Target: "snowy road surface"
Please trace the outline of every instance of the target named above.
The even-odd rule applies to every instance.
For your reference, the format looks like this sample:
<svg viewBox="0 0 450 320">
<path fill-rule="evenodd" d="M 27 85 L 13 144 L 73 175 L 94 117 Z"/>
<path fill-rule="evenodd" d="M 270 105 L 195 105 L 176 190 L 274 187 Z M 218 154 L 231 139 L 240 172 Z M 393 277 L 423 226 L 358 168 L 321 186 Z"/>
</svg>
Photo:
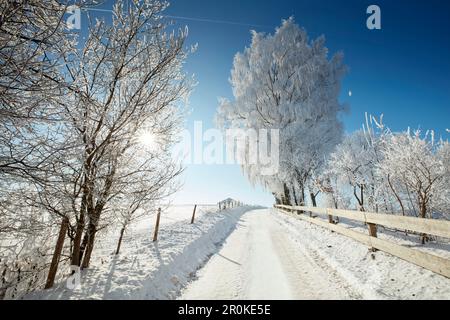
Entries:
<svg viewBox="0 0 450 320">
<path fill-rule="evenodd" d="M 267 209 L 249 211 L 242 216 L 238 223 L 234 232 L 227 238 L 219 252 L 213 256 L 204 267 L 197 272 L 196 277 L 182 293 L 180 299 L 266 299 L 270 300 L 289 299 L 355 299 L 359 298 L 352 288 L 330 268 L 318 259 L 314 259 L 304 254 L 292 240 L 286 236 L 286 231 L 273 215 Z"/>
</svg>

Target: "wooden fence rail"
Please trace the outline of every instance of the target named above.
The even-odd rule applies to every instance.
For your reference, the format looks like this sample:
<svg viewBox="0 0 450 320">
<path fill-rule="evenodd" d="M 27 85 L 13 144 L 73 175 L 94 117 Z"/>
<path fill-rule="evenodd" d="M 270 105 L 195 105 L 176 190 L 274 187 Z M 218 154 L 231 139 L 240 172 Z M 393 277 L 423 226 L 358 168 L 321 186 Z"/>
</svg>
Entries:
<svg viewBox="0 0 450 320">
<path fill-rule="evenodd" d="M 342 235 L 347 236 L 366 245 L 388 253 L 407 261 L 444 276 L 450 279 L 450 260 L 439 256 L 403 246 L 391 241 L 385 240 L 350 229 L 342 226 L 329 223 L 322 219 L 313 218 L 305 215 L 292 214 L 293 211 L 304 211 L 341 217 L 366 223 L 376 225 L 380 225 L 443 237 L 450 238 L 450 221 L 445 220 L 427 219 L 391 215 L 347 210 L 341 210 L 325 208 L 277 205 L 275 207 L 279 209 L 286 209 L 281 211 L 294 216 L 299 219 L 324 227 Z M 284 211 L 288 210 L 292 212 Z"/>
</svg>

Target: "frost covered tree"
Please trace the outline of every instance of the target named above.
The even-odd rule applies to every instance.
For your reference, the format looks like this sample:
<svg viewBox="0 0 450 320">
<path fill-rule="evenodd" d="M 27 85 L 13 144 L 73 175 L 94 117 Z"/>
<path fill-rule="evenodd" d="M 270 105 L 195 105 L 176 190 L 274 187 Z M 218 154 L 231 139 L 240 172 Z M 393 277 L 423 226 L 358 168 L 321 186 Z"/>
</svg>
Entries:
<svg viewBox="0 0 450 320">
<path fill-rule="evenodd" d="M 448 178 L 448 167 L 449 161 L 448 142 L 443 141 L 436 143 L 432 134 L 429 132 L 422 137 L 420 131 L 412 133 L 409 131 L 401 133 L 393 134 L 383 150 L 383 159 L 379 166 L 380 173 L 389 176 L 392 183 L 398 186 L 399 198 L 403 198 L 403 203 L 408 203 L 411 211 L 421 218 L 432 218 L 433 209 L 439 209 L 439 205 L 444 205 L 450 201 L 441 195 L 448 195 L 447 191 L 450 186 Z"/>
<path fill-rule="evenodd" d="M 176 140 L 183 116 L 183 105 L 191 89 L 191 79 L 181 69 L 188 52 L 184 47 L 187 31 L 176 32 L 169 29 L 161 14 L 168 4 L 164 2 L 152 0 L 135 1 L 117 0 L 113 8 L 112 21 L 89 19 L 87 38 L 73 50 L 62 50 L 57 60 L 59 65 L 49 83 L 55 83 L 55 94 L 46 99 L 48 92 L 38 96 L 46 110 L 51 110 L 52 118 L 32 125 L 44 138 L 35 140 L 26 135 L 23 141 L 36 141 L 41 149 L 33 148 L 31 144 L 25 148 L 31 164 L 40 164 L 38 178 L 15 183 L 17 198 L 11 198 L 2 193 L 1 199 L 11 199 L 0 203 L 0 215 L 11 217 L 7 224 L 0 224 L 7 232 L 21 223 L 31 221 L 23 207 L 34 209 L 45 224 L 40 230 L 54 242 L 50 247 L 46 241 L 44 255 L 53 257 L 51 262 L 45 260 L 46 271 L 50 263 L 46 287 L 51 287 L 58 271 L 58 263 L 64 259 L 67 264 L 84 267 L 89 267 L 98 232 L 117 220 L 113 207 L 120 196 L 123 200 L 119 211 L 128 206 L 132 211 L 150 199 L 154 201 L 163 198 L 174 185 L 174 181 L 181 169 L 170 156 L 170 150 Z M 143 136 L 156 140 L 161 147 L 143 152 Z M 5 138 L 6 143 L 20 145 L 16 135 L 11 134 Z M 26 96 L 25 88 L 17 92 Z M 140 188 L 141 196 L 133 193 Z M 140 196 L 143 200 L 133 204 Z M 7 147 L 1 150 L 7 154 Z M 66 234 L 71 242 L 66 242 Z"/>
<path fill-rule="evenodd" d="M 324 171 L 325 177 L 337 179 L 344 185 L 348 185 L 356 203 L 358 210 L 364 211 L 369 210 L 374 212 L 387 211 L 393 207 L 388 204 L 394 200 L 390 198 L 390 194 L 391 190 L 388 190 L 388 177 L 378 174 L 377 168 L 383 158 L 383 150 L 391 134 L 390 129 L 385 127 L 383 123 L 383 115 L 377 121 L 375 117 L 366 115 L 366 121 L 361 130 L 358 130 L 348 135 L 344 138 L 343 142 L 336 146 L 335 150 L 331 153 Z"/>
<path fill-rule="evenodd" d="M 159 13 L 167 7 L 166 3 L 150 0 L 136 2 L 117 0 L 113 8 L 113 16 L 111 25 L 99 19 L 89 26 L 89 33 L 82 50 L 78 50 L 74 55 L 66 57 L 67 81 L 72 83 L 71 98 L 67 100 L 66 109 L 67 122 L 70 130 L 75 135 L 80 147 L 80 161 L 78 169 L 81 173 L 75 185 L 79 190 L 79 198 L 75 206 L 75 216 L 76 224 L 73 245 L 72 264 L 88 268 L 93 248 L 99 222 L 123 171 L 127 169 L 125 160 L 137 139 L 145 130 L 169 145 L 180 126 L 181 115 L 179 105 L 187 96 L 190 90 L 190 81 L 182 71 L 182 64 L 187 54 L 184 49 L 184 42 L 187 34 L 184 30 L 178 34 L 165 32 L 166 24 Z M 134 170 L 130 166 L 128 174 Z M 147 171 L 149 175 L 154 173 Z"/>
<path fill-rule="evenodd" d="M 26 1 L 21 0 L 17 1 L 1 1 L 0 14 L 0 118 L 24 118 L 41 117 L 42 108 L 38 108 L 44 98 L 51 99 L 51 93 L 56 95 L 59 84 L 51 79 L 58 77 L 58 69 L 59 59 L 62 54 L 73 49 L 68 29 L 64 17 L 68 4 L 62 1 L 48 0 L 32 0 Z"/>
<path fill-rule="evenodd" d="M 0 253 L 2 264 L 0 272 L 3 276 L 1 280 L 0 296 L 19 297 L 20 291 L 33 289 L 47 267 L 46 255 L 53 233 L 52 223 L 46 218 L 36 200 L 38 195 L 37 188 L 42 188 L 50 183 L 47 179 L 50 168 L 65 149 L 59 138 L 61 115 L 57 100 L 62 97 L 65 84 L 60 81 L 62 56 L 74 50 L 76 43 L 75 33 L 69 32 L 64 15 L 68 6 L 68 1 L 44 0 L 0 1 L 0 221 L 0 242 L 12 244 L 8 250 L 1 248 Z"/>
<path fill-rule="evenodd" d="M 0 175 L 13 175 L 25 178 L 38 178 L 38 172 L 53 153 L 48 146 L 53 138 L 50 132 L 56 129 L 46 130 L 60 120 L 59 108 L 57 100 L 63 96 L 65 84 L 61 79 L 61 71 L 62 57 L 75 50 L 77 38 L 76 33 L 69 30 L 65 15 L 70 2 L 62 0 L 17 0 L 17 1 L 0 1 L 0 146 Z M 87 5 L 87 1 L 78 1 L 79 6 Z"/>
<path fill-rule="evenodd" d="M 294 204 L 305 204 L 305 188 L 311 172 L 327 152 L 331 151 L 334 145 L 340 141 L 342 129 L 338 116 L 343 107 L 338 100 L 341 80 L 344 74 L 343 56 L 340 52 L 328 60 L 328 50 L 325 46 L 325 40 L 323 36 L 313 41 L 309 39 L 305 30 L 301 28 L 291 18 L 284 21 L 273 35 L 253 32 L 250 46 L 235 56 L 230 81 L 233 89 L 234 101 L 222 99 L 217 112 L 217 124 L 223 129 L 231 128 L 248 129 L 280 129 L 280 169 L 277 175 L 269 176 L 261 175 L 261 168 L 259 164 L 244 163 L 243 170 L 251 181 L 262 185 L 274 193 L 277 203 Z"/>
<path fill-rule="evenodd" d="M 447 214 L 450 203 L 449 191 L 450 150 L 448 141 L 440 140 L 435 142 L 434 131 L 429 131 L 423 135 L 418 131 L 393 132 L 383 124 L 382 117 L 377 121 L 373 116 L 366 117 L 366 123 L 362 129 L 348 135 L 341 144 L 337 145 L 327 162 L 327 166 L 322 175 L 322 180 L 327 182 L 323 191 L 334 200 L 338 199 L 340 194 L 353 194 L 354 199 L 353 203 L 362 211 L 384 212 L 394 214 L 411 215 L 423 218 L 432 218 L 441 217 L 448 218 Z M 428 238 L 426 235 L 422 235 L 423 244 Z M 334 187 L 328 182 L 337 181 Z M 352 204 L 348 203 L 343 206 L 349 208 Z"/>
<path fill-rule="evenodd" d="M 119 178 L 120 183 L 118 184 L 117 193 L 110 204 L 114 211 L 113 216 L 118 222 L 120 229 L 117 246 L 115 254 L 119 254 L 124 235 L 132 224 L 156 212 L 158 206 L 165 202 L 167 198 L 178 190 L 180 185 L 175 179 L 182 171 L 181 167 L 172 162 L 168 157 L 169 153 L 158 152 L 158 154 L 150 152 L 147 158 L 137 155 L 143 151 L 139 150 L 135 155 L 140 161 L 131 160 L 136 169 L 131 175 L 127 173 L 126 175 Z M 147 171 L 153 174 L 146 174 Z"/>
<path fill-rule="evenodd" d="M 442 168 L 443 172 L 442 171 L 443 177 L 439 181 L 439 191 L 434 196 L 432 204 L 432 209 L 447 219 L 450 219 L 450 143 L 447 141 L 441 140 L 437 151 L 436 156 Z"/>
<path fill-rule="evenodd" d="M 341 181 L 346 181 L 352 189 L 353 195 L 357 202 L 358 207 L 361 211 L 365 211 L 365 201 L 366 189 L 373 184 L 372 183 L 370 173 L 372 170 L 372 155 L 369 150 L 363 130 L 359 130 L 345 137 L 343 142 L 337 146 L 335 151 L 330 156 L 328 167 L 330 174 L 341 179 Z"/>
</svg>

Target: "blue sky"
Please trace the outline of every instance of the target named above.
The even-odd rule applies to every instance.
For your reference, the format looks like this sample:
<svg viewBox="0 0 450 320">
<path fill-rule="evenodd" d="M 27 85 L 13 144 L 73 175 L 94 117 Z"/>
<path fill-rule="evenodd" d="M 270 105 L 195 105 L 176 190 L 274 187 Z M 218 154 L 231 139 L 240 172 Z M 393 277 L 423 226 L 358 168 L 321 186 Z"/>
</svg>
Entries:
<svg viewBox="0 0 450 320">
<path fill-rule="evenodd" d="M 361 127 L 365 112 L 376 115 L 384 114 L 385 123 L 394 130 L 403 130 L 407 128 L 435 129 L 438 135 L 448 138 L 445 129 L 450 127 L 450 2 L 437 0 L 417 1 L 398 0 L 382 1 L 348 0 L 339 1 L 331 0 L 239 0 L 173 0 L 165 14 L 186 17 L 190 19 L 178 19 L 177 24 L 189 27 L 188 44 L 198 43 L 198 51 L 187 60 L 186 71 L 195 73 L 198 84 L 190 99 L 191 114 L 187 120 L 187 127 L 192 129 L 194 121 L 203 121 L 204 128 L 213 127 L 213 120 L 219 97 L 233 98 L 228 80 L 234 55 L 250 44 L 250 29 L 270 33 L 285 19 L 293 15 L 298 24 L 305 28 L 312 39 L 324 34 L 327 40 L 326 44 L 332 54 L 343 50 L 349 71 L 343 83 L 341 101 L 350 104 L 350 113 L 342 115 L 346 131 L 351 132 Z M 273 197 L 259 188 L 253 188 L 242 174 L 238 166 L 189 165 L 184 176 L 184 187 L 173 200 L 178 203 L 213 203 L 230 196 L 248 203 L 272 204 Z M 367 30 L 366 25 L 366 8 L 373 3 L 379 5 L 382 13 L 382 30 Z M 221 21 L 217 23 L 194 20 L 203 19 Z M 227 23 L 223 21 L 236 22 L 240 24 Z"/>
</svg>

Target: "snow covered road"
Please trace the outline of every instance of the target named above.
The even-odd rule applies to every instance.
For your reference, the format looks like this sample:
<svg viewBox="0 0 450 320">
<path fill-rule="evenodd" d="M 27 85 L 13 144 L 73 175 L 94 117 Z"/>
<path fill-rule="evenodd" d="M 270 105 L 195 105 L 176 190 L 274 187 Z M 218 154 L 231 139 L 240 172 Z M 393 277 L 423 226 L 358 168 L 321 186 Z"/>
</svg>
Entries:
<svg viewBox="0 0 450 320">
<path fill-rule="evenodd" d="M 355 299 L 360 298 L 350 286 L 331 269 L 319 260 L 302 253 L 297 244 L 288 237 L 286 231 L 276 218 L 271 214 L 269 209 L 250 211 L 244 214 L 239 221 L 234 232 L 227 238 L 219 252 L 213 256 L 204 267 L 197 272 L 196 277 L 182 293 L 180 299 L 245 299 L 249 300 L 266 299 L 270 300 L 287 299 Z"/>
</svg>

